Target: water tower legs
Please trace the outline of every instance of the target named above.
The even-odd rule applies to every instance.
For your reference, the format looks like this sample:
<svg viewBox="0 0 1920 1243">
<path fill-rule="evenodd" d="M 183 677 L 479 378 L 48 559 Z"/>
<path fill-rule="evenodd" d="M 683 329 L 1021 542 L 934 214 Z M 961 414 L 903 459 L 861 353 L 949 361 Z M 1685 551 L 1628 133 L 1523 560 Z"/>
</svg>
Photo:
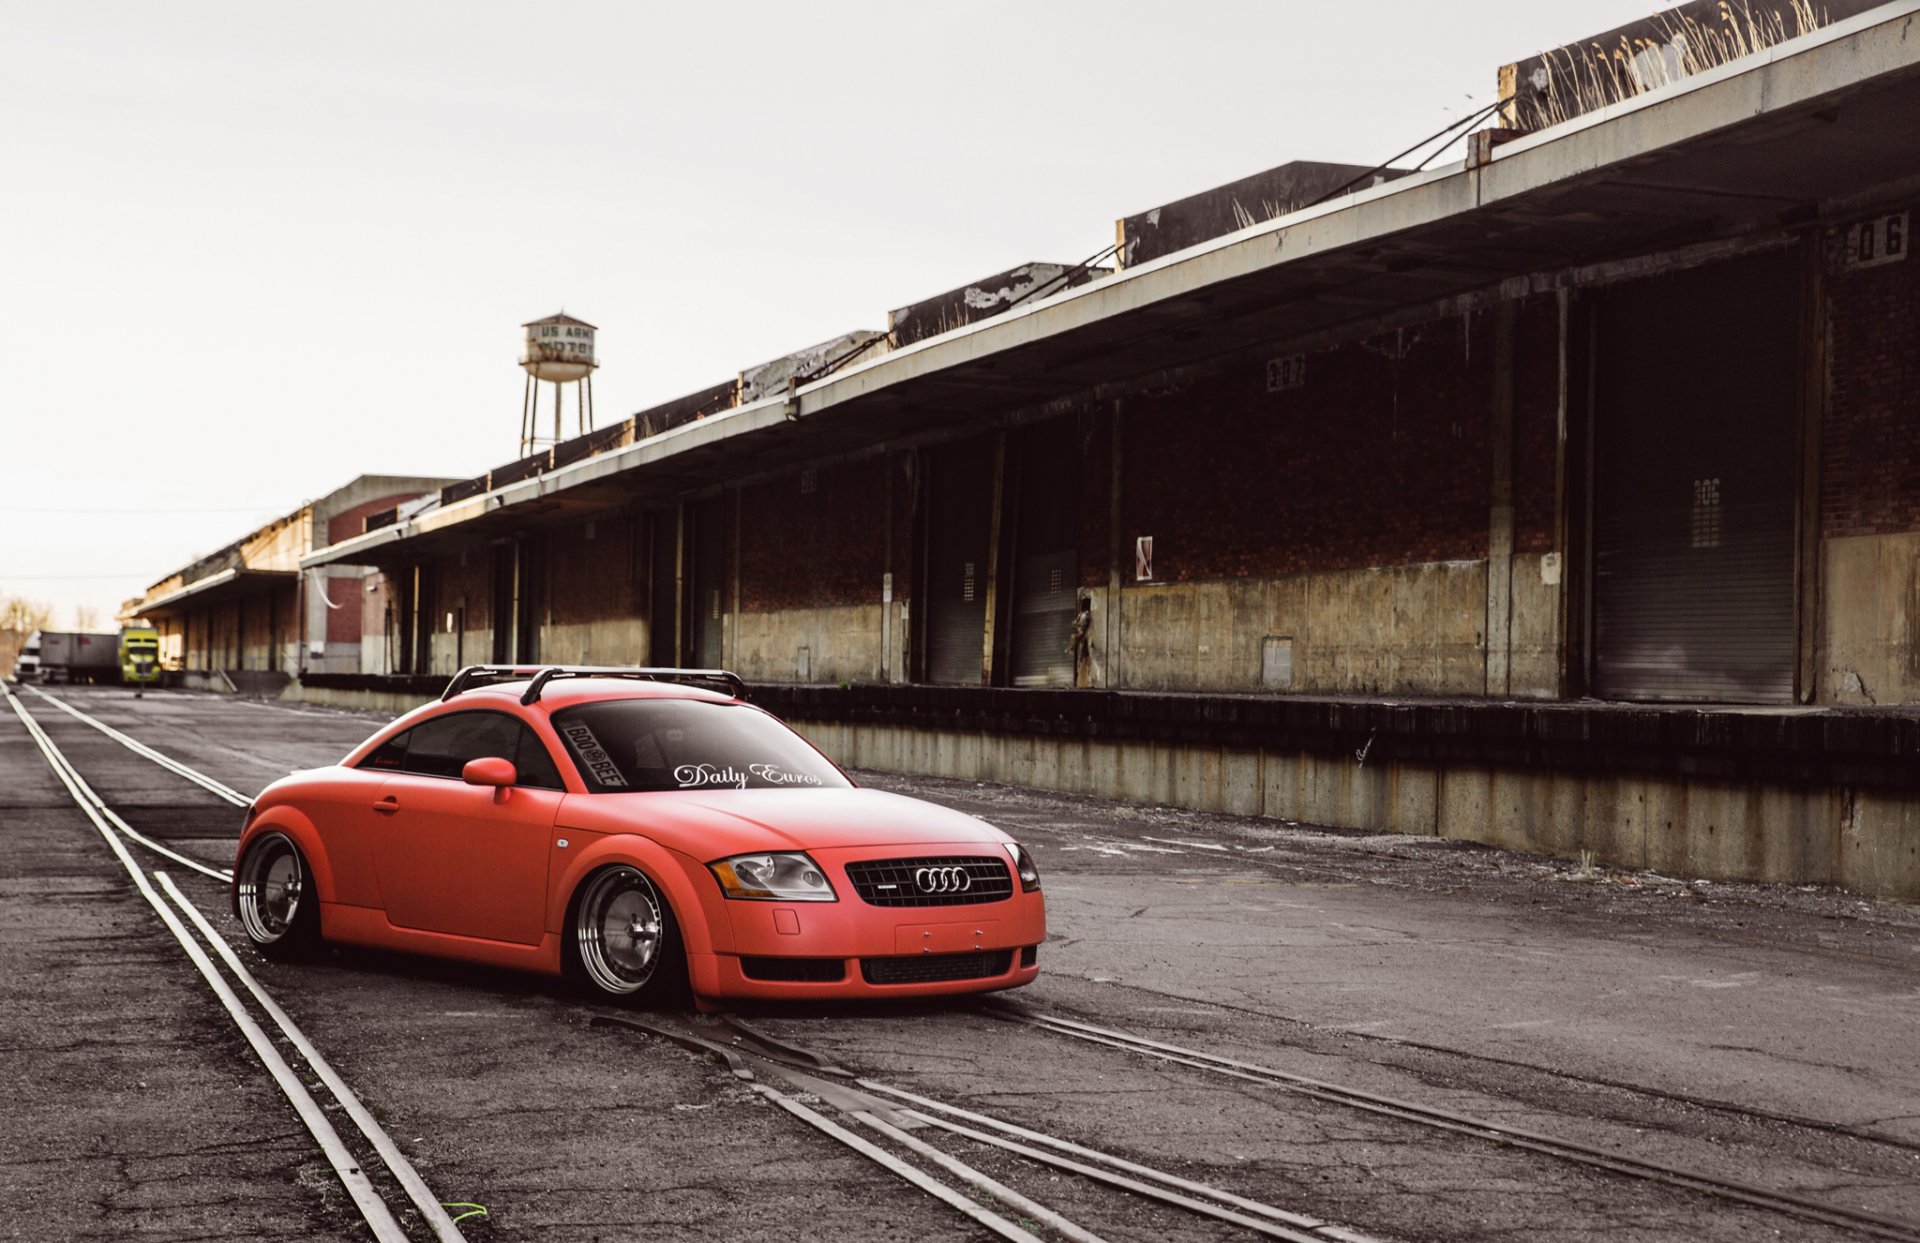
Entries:
<svg viewBox="0 0 1920 1243">
<path fill-rule="evenodd" d="M 535 428 L 533 420 L 536 413 L 535 391 L 533 375 L 529 372 L 526 377 L 526 383 L 523 395 L 523 409 L 520 436 L 520 453 L 522 457 L 530 455 Z"/>
</svg>

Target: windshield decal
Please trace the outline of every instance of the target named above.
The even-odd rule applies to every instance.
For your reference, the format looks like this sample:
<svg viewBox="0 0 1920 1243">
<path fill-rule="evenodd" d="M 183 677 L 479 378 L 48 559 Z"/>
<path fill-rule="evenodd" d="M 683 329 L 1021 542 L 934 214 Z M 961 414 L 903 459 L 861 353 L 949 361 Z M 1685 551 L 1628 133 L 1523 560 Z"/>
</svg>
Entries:
<svg viewBox="0 0 1920 1243">
<path fill-rule="evenodd" d="M 746 789 L 751 779 L 766 785 L 779 786 L 796 785 L 817 787 L 822 784 L 818 776 L 793 771 L 771 763 L 750 763 L 744 771 L 734 766 L 702 763 L 680 765 L 674 769 L 674 780 L 684 789 L 722 787 Z"/>
<path fill-rule="evenodd" d="M 613 760 L 586 724 L 577 722 L 566 725 L 561 732 L 589 769 L 595 781 L 604 787 L 626 787 L 628 783 Z"/>
</svg>

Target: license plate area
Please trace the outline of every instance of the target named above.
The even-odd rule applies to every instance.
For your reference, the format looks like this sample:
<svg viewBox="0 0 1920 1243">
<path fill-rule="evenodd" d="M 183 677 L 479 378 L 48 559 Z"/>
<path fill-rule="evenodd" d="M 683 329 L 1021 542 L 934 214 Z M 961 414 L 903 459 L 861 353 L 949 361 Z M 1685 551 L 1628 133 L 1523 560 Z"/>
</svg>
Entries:
<svg viewBox="0 0 1920 1243">
<path fill-rule="evenodd" d="M 901 925 L 896 928 L 895 954 L 946 954 L 994 947 L 998 921 L 980 920 L 952 923 Z"/>
</svg>

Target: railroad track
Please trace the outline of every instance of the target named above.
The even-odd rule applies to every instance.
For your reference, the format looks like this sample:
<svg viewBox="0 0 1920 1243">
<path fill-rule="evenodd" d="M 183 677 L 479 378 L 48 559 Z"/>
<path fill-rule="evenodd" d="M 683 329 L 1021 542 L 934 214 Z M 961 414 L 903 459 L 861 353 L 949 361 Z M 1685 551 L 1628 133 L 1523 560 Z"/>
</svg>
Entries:
<svg viewBox="0 0 1920 1243">
<path fill-rule="evenodd" d="M 1244 1234 L 1301 1243 L 1376 1243 L 1371 1237 L 1341 1225 L 1269 1204 L 869 1079 L 862 1079 L 728 1017 L 722 1020 L 731 1043 L 713 1042 L 692 1021 L 600 1010 L 595 1021 L 712 1054 L 766 1099 L 817 1132 L 851 1149 L 1002 1238 L 1021 1243 L 1057 1238 L 1076 1243 L 1106 1243 L 1096 1232 L 981 1170 L 915 1131 L 958 1137 Z M 443 1241 L 463 1238 L 456 1225 L 349 1089 L 248 972 L 235 952 L 164 872 L 144 873 L 128 850 L 133 844 L 222 882 L 231 875 L 141 834 L 99 796 L 10 689 L 7 702 L 155 911 L 181 944 L 299 1113 L 381 1243 L 408 1238 L 375 1188 L 214 963 L 215 957 L 326 1086 L 413 1201 Z M 245 795 L 54 697 L 35 691 L 42 700 L 155 764 L 239 806 L 250 803 Z"/>
<path fill-rule="evenodd" d="M 1066 1037 L 1434 1129 L 1470 1136 L 1496 1145 L 1535 1152 L 1631 1178 L 1664 1184 L 1876 1237 L 1920 1243 L 1920 1225 L 1725 1178 L 1673 1164 L 1646 1160 L 1539 1132 L 1155 1040 L 1126 1032 L 1034 1010 L 1003 1000 L 989 1007 L 988 1012 L 1002 1019 Z"/>
<path fill-rule="evenodd" d="M 466 1243 L 456 1221 L 357 1096 L 251 974 L 231 947 L 165 871 L 146 872 L 129 849 L 136 845 L 215 879 L 227 880 L 230 874 L 190 858 L 141 835 L 109 808 L 9 687 L 0 682 L 0 692 L 65 789 L 104 840 L 142 898 L 178 944 L 315 1141 L 378 1243 L 408 1243 L 414 1236 L 401 1224 L 404 1216 L 442 1243 Z M 330 1122 L 327 1111 L 302 1080 L 310 1075 L 352 1123 L 376 1161 L 367 1162 Z M 297 1071 L 267 1028 L 275 1029 L 306 1072 Z M 369 1171 L 370 1166 L 395 1186 L 385 1191 Z M 389 1202 L 390 1197 L 404 1202 L 398 1214 Z"/>
<path fill-rule="evenodd" d="M 1045 1235 L 1086 1243 L 1101 1243 L 1093 1231 L 979 1169 L 954 1150 L 985 1147 L 1246 1233 L 1302 1243 L 1369 1243 L 1354 1229 L 1257 1200 L 858 1074 L 728 1015 L 718 1021 L 725 1034 L 716 1040 L 712 1027 L 674 1016 L 641 1016 L 601 1009 L 593 1022 L 661 1039 L 714 1056 L 761 1095 L 811 1128 L 862 1155 L 1004 1239 L 1035 1242 Z M 1397 1098 L 1373 1093 L 1002 1001 L 986 1008 L 995 1017 L 1050 1034 L 1509 1148 L 1533 1152 L 1631 1179 L 1652 1182 L 1872 1237 L 1920 1243 L 1920 1225 Z M 113 848 L 141 891 L 215 986 L 214 969 L 140 873 L 126 849 L 131 842 L 219 880 L 227 874 L 141 836 L 95 794 L 11 692 L 7 699 L 76 801 Z M 153 881 L 297 1049 L 305 1043 L 217 933 L 162 872 Z M 53 697 L 41 698 L 150 761 L 233 802 L 246 803 L 244 795 Z M 434 1229 L 440 1238 L 460 1238 L 450 1220 Z M 354 1171 L 335 1166 L 351 1192 Z M 310 1064 L 325 1065 L 307 1046 L 301 1054 Z M 422 1183 L 413 1203 L 433 1199 Z M 375 1209 L 367 1219 L 384 1242 Z"/>
</svg>

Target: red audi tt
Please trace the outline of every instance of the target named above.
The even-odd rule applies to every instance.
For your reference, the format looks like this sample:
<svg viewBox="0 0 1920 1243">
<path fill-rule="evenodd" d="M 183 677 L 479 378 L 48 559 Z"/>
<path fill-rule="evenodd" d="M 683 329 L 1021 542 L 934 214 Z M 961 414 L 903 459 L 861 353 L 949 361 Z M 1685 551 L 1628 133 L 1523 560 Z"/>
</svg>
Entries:
<svg viewBox="0 0 1920 1243">
<path fill-rule="evenodd" d="M 250 940 L 271 957 L 295 957 L 328 940 L 570 975 L 601 997 L 710 1004 L 726 998 L 865 998 L 974 992 L 1017 987 L 1035 979 L 1046 914 L 1034 860 L 1023 846 L 977 818 L 911 798 L 859 788 L 808 742 L 745 698 L 741 680 L 726 671 L 470 667 L 454 677 L 442 698 L 393 721 L 334 766 L 295 774 L 272 784 L 252 803 L 238 847 L 232 904 Z"/>
</svg>

